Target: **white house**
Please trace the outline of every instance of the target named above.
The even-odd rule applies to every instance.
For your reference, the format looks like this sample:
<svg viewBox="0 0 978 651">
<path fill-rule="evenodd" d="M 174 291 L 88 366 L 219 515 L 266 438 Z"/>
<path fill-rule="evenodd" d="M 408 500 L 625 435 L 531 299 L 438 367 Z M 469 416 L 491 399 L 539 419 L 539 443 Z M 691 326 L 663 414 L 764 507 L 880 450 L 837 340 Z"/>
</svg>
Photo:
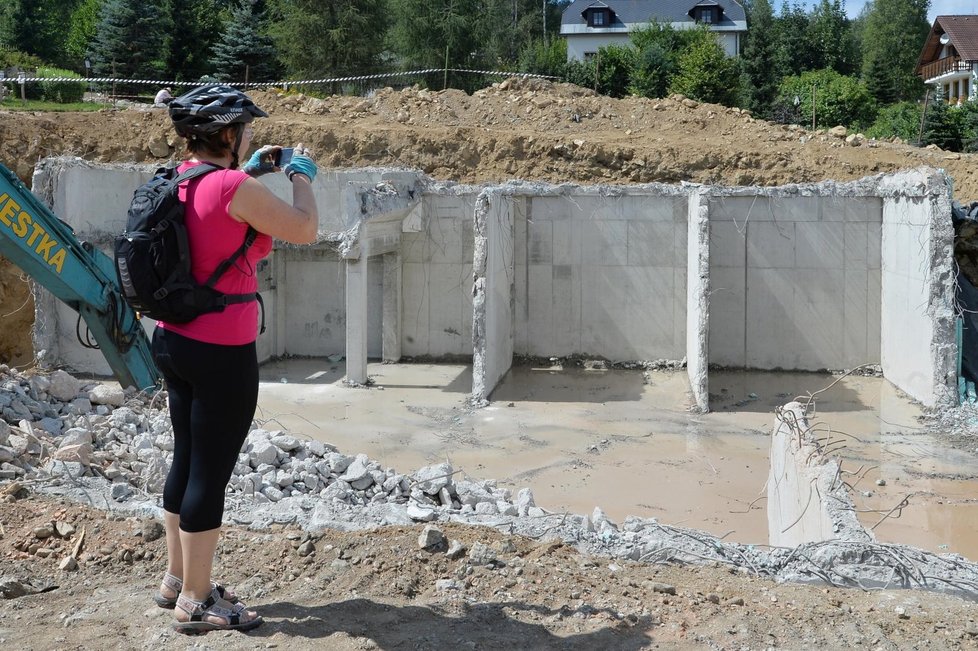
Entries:
<svg viewBox="0 0 978 651">
<path fill-rule="evenodd" d="M 671 25 L 674 29 L 688 29 L 700 24 L 708 25 L 710 30 L 717 33 L 722 46 L 729 56 L 739 56 L 743 37 L 747 31 L 746 13 L 737 0 L 574 0 L 563 10 L 560 34 L 566 38 L 568 60 L 586 60 L 595 55 L 600 47 L 611 44 L 626 45 L 629 41 L 629 33 L 652 22 Z"/>
<path fill-rule="evenodd" d="M 945 100 L 951 103 L 958 103 L 975 98 L 978 78 L 978 15 L 937 16 L 925 43 L 918 61 L 916 72 L 928 85 L 937 85 L 941 87 Z"/>
</svg>

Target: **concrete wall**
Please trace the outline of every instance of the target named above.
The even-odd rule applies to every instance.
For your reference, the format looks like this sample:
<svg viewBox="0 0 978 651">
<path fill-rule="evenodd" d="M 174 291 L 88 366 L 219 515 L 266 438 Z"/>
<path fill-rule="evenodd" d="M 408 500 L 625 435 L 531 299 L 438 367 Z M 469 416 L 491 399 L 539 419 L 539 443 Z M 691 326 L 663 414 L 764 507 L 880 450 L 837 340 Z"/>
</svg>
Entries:
<svg viewBox="0 0 978 651">
<path fill-rule="evenodd" d="M 954 301 L 953 289 L 956 276 L 956 267 L 953 257 L 953 228 L 951 222 L 951 187 L 942 173 L 927 170 L 885 177 L 881 182 L 880 192 L 884 197 L 882 244 L 881 364 L 885 378 L 926 405 L 956 402 L 956 355 Z"/>
<path fill-rule="evenodd" d="M 514 264 L 514 198 L 496 193 L 485 192 L 480 195 L 476 205 L 473 307 L 474 311 L 473 354 L 473 396 L 483 400 L 511 367 L 514 349 L 514 291 L 515 287 Z"/>
<path fill-rule="evenodd" d="M 405 172 L 358 170 L 322 174 L 315 186 L 322 212 L 319 246 L 279 245 L 258 271 L 269 330 L 259 340 L 259 356 L 350 354 L 350 328 L 365 329 L 367 339 L 356 338 L 358 365 L 365 380 L 366 357 L 456 358 L 481 355 L 475 398 L 487 398 L 514 354 L 541 357 L 582 355 L 621 361 L 686 359 L 694 404 L 708 409 L 708 364 L 765 369 L 840 369 L 881 362 L 885 376 L 913 397 L 929 405 L 954 399 L 953 265 L 949 186 L 942 172 L 924 169 L 846 183 L 824 183 L 774 188 L 658 185 L 586 187 L 517 182 L 483 188 L 436 182 Z M 37 167 L 34 190 L 83 238 L 108 251 L 113 236 L 122 230 L 132 190 L 152 172 L 149 168 L 97 165 L 74 159 L 50 159 Z M 109 372 L 99 353 L 82 348 L 76 341 L 74 312 L 40 290 L 35 331 L 36 348 L 46 350 L 46 362 L 97 373 Z M 366 279 L 359 268 L 356 297 L 349 292 L 351 265 L 364 256 Z M 268 185 L 288 201 L 290 191 L 281 178 L 271 177 Z M 485 271 L 473 274 L 473 261 Z"/>
<path fill-rule="evenodd" d="M 446 190 L 443 194 L 427 193 L 422 197 L 418 231 L 401 233 L 402 283 L 403 291 L 401 353 L 409 357 L 429 357 L 472 356 L 472 303 L 475 191 L 463 191 L 459 194 Z"/>
<path fill-rule="evenodd" d="M 593 355 L 615 361 L 646 359 L 682 359 L 686 354 L 686 196 L 664 188 L 594 189 L 551 187 L 547 194 L 522 196 L 523 214 L 517 211 L 518 224 L 514 244 L 517 252 L 516 354 L 533 356 Z"/>
<path fill-rule="evenodd" d="M 802 370 L 841 369 L 880 361 L 880 246 L 882 199 L 853 192 L 812 196 L 799 190 L 776 193 L 760 188 L 740 196 L 720 195 L 709 199 L 711 300 L 709 339 L 711 364 L 738 367 Z"/>
</svg>

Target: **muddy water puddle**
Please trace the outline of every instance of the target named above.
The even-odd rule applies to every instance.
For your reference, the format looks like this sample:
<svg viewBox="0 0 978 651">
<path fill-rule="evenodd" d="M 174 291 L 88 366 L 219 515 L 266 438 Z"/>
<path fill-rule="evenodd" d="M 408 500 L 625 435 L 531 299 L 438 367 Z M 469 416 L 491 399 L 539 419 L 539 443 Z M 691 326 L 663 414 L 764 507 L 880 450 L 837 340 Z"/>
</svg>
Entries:
<svg viewBox="0 0 978 651">
<path fill-rule="evenodd" d="M 657 518 L 660 522 L 704 530 L 742 543 L 767 543 L 766 488 L 769 447 L 774 407 L 833 385 L 817 396 L 815 418 L 824 434 L 839 442 L 845 479 L 852 485 L 860 519 L 882 541 L 910 544 L 937 552 L 955 552 L 978 559 L 978 536 L 972 523 L 978 515 L 978 456 L 952 449 L 922 432 L 918 420 L 921 411 L 881 378 L 792 373 L 711 372 L 711 414 L 690 414 L 686 373 L 515 366 L 494 392 L 489 407 L 471 411 L 463 403 L 471 388 L 471 368 L 465 365 L 369 364 L 368 373 L 376 385 L 366 389 L 343 385 L 344 363 L 305 359 L 275 362 L 263 366 L 258 418 L 270 429 L 282 428 L 330 443 L 346 454 L 365 453 L 382 464 L 405 472 L 446 459 L 465 474 L 512 488 L 531 487 L 538 505 L 550 510 L 589 514 L 597 505 L 619 524 L 628 515 Z"/>
</svg>

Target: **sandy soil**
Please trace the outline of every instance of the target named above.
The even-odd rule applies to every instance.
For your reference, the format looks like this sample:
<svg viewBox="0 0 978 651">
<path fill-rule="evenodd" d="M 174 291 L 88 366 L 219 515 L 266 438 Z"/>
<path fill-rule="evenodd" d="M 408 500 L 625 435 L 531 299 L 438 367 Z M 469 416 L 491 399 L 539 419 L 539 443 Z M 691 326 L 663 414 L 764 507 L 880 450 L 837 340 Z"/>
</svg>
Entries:
<svg viewBox="0 0 978 651">
<path fill-rule="evenodd" d="M 269 533 L 232 529 L 220 548 L 220 574 L 260 609 L 269 622 L 251 634 L 209 634 L 205 643 L 223 648 L 440 649 L 848 648 L 976 648 L 978 636 L 973 604 L 929 593 L 843 591 L 815 586 L 785 586 L 716 568 L 650 566 L 583 557 L 564 545 L 510 537 L 491 529 L 448 526 L 445 534 L 470 546 L 478 540 L 497 548 L 502 564 L 476 567 L 418 547 L 420 527 L 353 534 L 326 532 L 314 538 L 315 553 L 301 557 L 297 551 L 306 534 L 285 528 Z M 305 142 L 325 166 L 398 166 L 418 168 L 437 178 L 478 183 L 516 178 L 583 183 L 697 182 L 771 185 L 832 179 L 844 180 L 926 164 L 945 168 L 954 179 L 958 200 L 978 199 L 978 170 L 970 156 L 884 143 L 847 144 L 843 138 L 768 124 L 736 110 L 680 100 L 602 99 L 581 88 L 538 82 L 509 82 L 470 97 L 460 92 L 380 91 L 371 99 L 337 98 L 321 101 L 256 92 L 256 100 L 273 114 L 257 125 L 256 144 Z M 6 648 L 186 648 L 194 642 L 168 631 L 168 612 L 157 609 L 150 598 L 163 571 L 163 540 L 151 540 L 152 526 L 28 494 L 0 502 L 0 597 L 15 589 L 11 580 L 44 592 L 0 600 L 0 643 Z M 162 111 L 119 110 L 88 114 L 0 113 L 0 160 L 27 182 L 38 157 L 70 153 L 102 162 L 159 162 L 177 152 Z M 33 309 L 28 284 L 18 269 L 0 264 L 0 361 L 23 365 L 33 357 L 28 334 Z M 52 521 L 71 522 L 76 532 L 65 538 L 37 539 L 34 529 Z M 85 530 L 77 572 L 60 571 L 58 565 Z M 47 559 L 26 553 L 34 543 L 54 550 Z M 436 581 L 457 580 L 447 590 Z"/>
</svg>

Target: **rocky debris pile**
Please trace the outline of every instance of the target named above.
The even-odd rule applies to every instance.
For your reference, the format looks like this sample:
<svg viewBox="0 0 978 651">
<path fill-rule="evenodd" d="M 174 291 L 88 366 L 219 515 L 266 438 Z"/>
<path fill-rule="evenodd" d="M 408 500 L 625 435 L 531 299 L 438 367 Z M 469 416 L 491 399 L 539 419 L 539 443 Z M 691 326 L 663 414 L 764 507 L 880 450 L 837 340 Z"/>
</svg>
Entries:
<svg viewBox="0 0 978 651">
<path fill-rule="evenodd" d="M 0 479 L 102 478 L 110 482 L 112 499 L 121 502 L 138 492 L 161 494 L 173 453 L 173 433 L 162 395 L 128 394 L 101 383 L 82 383 L 64 371 L 26 376 L 0 365 Z M 407 505 L 417 520 L 432 520 L 436 509 L 454 510 L 460 513 L 526 515 L 536 508 L 531 492 L 524 488 L 514 500 L 510 490 L 497 487 L 495 481 L 454 481 L 454 470 L 449 463 L 436 464 L 406 476 L 361 454 L 349 457 L 324 442 L 300 440 L 285 432 L 254 428 L 249 434 L 230 480 L 230 490 L 251 498 L 258 503 L 276 502 L 292 496 L 316 496 L 329 501 L 355 506 L 388 502 Z"/>
<path fill-rule="evenodd" d="M 856 541 L 840 541 L 772 551 L 722 541 L 709 534 L 658 523 L 654 518 L 627 517 L 620 527 L 596 507 L 590 515 L 551 512 L 537 506 L 529 488 L 514 495 L 491 480 L 456 479 L 457 471 L 446 461 L 405 475 L 361 455 L 348 456 L 323 442 L 301 440 L 285 432 L 255 428 L 249 434 L 230 479 L 228 507 L 232 521 L 259 527 L 294 521 L 310 532 L 329 528 L 361 529 L 386 524 L 433 523 L 418 539 L 422 548 L 439 548 L 446 543 L 434 522 L 456 522 L 506 528 L 511 534 L 562 541 L 588 553 L 652 563 L 720 563 L 743 573 L 796 581 L 819 581 L 838 586 L 880 585 L 935 589 L 978 599 L 978 567 L 957 555 L 935 555 L 909 548 Z M 95 494 L 103 495 L 105 508 L 159 514 L 159 495 L 172 457 L 173 435 L 161 395 L 124 393 L 107 385 L 82 382 L 62 371 L 24 375 L 0 365 L 0 469 L 9 483 L 0 483 L 0 500 L 15 501 L 27 485 L 48 493 L 92 501 Z M 74 530 L 55 515 L 48 524 L 32 529 L 14 548 L 21 554 L 38 558 L 61 558 L 62 570 L 71 571 L 81 559 Z M 490 551 L 472 548 L 469 556 L 487 567 L 493 564 Z M 463 554 L 457 545 L 447 544 L 448 554 Z M 131 555 L 123 561 L 137 560 L 132 549 L 122 549 Z"/>
</svg>

